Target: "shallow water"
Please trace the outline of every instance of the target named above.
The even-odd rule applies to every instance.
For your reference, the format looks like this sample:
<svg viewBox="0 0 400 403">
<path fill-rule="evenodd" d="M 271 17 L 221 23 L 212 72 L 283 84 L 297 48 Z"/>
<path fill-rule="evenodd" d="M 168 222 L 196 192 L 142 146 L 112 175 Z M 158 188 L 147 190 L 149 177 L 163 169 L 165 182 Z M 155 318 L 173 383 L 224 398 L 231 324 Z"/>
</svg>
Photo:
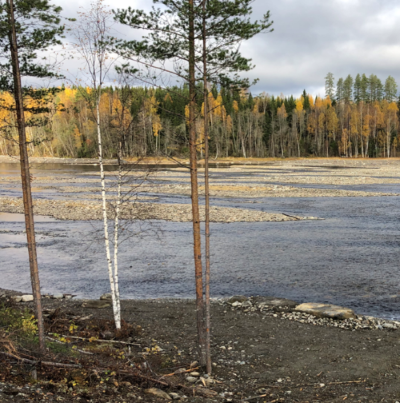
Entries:
<svg viewBox="0 0 400 403">
<path fill-rule="evenodd" d="M 327 302 L 352 307 L 359 313 L 400 319 L 400 299 L 398 263 L 400 259 L 400 197 L 378 197 L 352 198 L 294 198 L 214 199 L 213 204 L 297 215 L 323 217 L 326 221 L 311 221 L 276 223 L 250 223 L 212 224 L 212 292 L 214 296 L 224 296 L 237 294 L 278 296 L 303 301 Z M 120 251 L 120 284 L 122 298 L 194 297 L 194 283 L 191 223 L 154 222 L 152 226 L 147 223 L 139 223 L 133 228 L 126 227 L 126 232 L 133 231 L 137 234 L 126 237 Z M 97 298 L 109 289 L 100 223 L 61 221 L 37 216 L 38 252 L 43 292 L 63 292 L 77 294 L 81 297 Z M 22 215 L 0 214 L 0 288 L 29 291 L 29 272 Z M 399 192 L 399 185 L 361 185 L 341 187 L 351 190 Z M 187 196 L 168 195 L 160 199 L 164 202 L 190 202 Z M 7 193 L 4 185 L 2 193 Z"/>
</svg>

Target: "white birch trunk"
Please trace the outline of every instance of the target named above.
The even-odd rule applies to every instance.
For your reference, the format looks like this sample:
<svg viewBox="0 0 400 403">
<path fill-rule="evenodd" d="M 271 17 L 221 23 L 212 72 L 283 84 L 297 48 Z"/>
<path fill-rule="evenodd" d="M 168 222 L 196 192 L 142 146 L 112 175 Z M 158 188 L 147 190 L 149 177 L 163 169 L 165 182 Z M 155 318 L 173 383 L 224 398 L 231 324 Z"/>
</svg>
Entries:
<svg viewBox="0 0 400 403">
<path fill-rule="evenodd" d="M 120 314 L 119 312 L 116 294 L 114 277 L 113 268 L 113 263 L 111 259 L 110 251 L 109 234 L 108 226 L 107 207 L 106 198 L 105 179 L 103 163 L 102 152 L 102 141 L 100 123 L 100 113 L 99 109 L 100 103 L 100 92 L 97 101 L 96 99 L 97 128 L 98 140 L 99 162 L 101 182 L 102 204 L 103 212 L 104 234 L 106 254 L 111 292 L 112 298 L 112 303 L 115 322 L 116 328 L 120 330 Z"/>
<path fill-rule="evenodd" d="M 117 309 L 115 316 L 115 320 L 117 325 L 117 330 L 121 325 L 121 314 L 120 297 L 119 288 L 118 265 L 118 258 L 119 222 L 119 218 L 121 199 L 121 186 L 122 178 L 121 155 L 121 143 L 119 147 L 118 166 L 118 183 L 117 196 L 115 216 L 114 227 L 114 273 L 115 293 Z"/>
</svg>

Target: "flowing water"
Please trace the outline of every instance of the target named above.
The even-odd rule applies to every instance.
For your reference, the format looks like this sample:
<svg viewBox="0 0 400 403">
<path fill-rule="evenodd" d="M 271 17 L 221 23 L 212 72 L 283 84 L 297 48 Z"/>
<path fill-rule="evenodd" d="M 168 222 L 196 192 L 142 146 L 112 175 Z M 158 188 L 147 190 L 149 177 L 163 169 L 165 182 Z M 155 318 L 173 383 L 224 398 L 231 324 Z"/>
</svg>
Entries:
<svg viewBox="0 0 400 403">
<path fill-rule="evenodd" d="M 318 216 L 326 220 L 274 223 L 249 223 L 211 224 L 212 238 L 212 296 L 225 296 L 238 294 L 253 295 L 268 295 L 312 302 L 327 302 L 355 308 L 356 312 L 388 318 L 400 318 L 399 262 L 400 258 L 400 197 L 296 198 L 213 199 L 214 205 L 262 210 L 304 216 Z M 191 223 L 160 222 L 138 223 L 132 228 L 125 222 L 126 234 L 120 250 L 120 285 L 122 298 L 193 297 L 194 283 Z M 38 251 L 42 290 L 49 293 L 62 292 L 76 294 L 80 297 L 97 298 L 109 288 L 101 234 L 101 222 L 58 221 L 51 218 L 37 217 Z M 0 213 L 0 288 L 30 291 L 30 282 L 23 219 L 22 215 Z M 340 186 L 347 189 L 391 192 L 398 193 L 398 185 L 379 185 Z M 52 175 L 67 175 L 84 172 L 80 167 L 68 167 L 52 168 Z M 164 195 L 159 202 L 187 203 L 191 200 L 184 196 Z M 0 175 L 18 175 L 17 166 L 0 166 Z M 18 195 L 20 190 L 1 185 L 1 195 Z M 228 171 L 218 174 L 223 180 L 234 173 Z"/>
</svg>

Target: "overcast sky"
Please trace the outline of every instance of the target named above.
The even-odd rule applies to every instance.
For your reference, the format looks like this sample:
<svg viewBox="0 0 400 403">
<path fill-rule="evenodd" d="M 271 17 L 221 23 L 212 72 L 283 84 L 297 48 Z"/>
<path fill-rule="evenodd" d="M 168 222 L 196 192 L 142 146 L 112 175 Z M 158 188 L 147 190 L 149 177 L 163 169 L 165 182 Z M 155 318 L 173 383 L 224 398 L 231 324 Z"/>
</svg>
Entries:
<svg viewBox="0 0 400 403">
<path fill-rule="evenodd" d="M 256 68 L 248 75 L 252 78 L 260 78 L 258 84 L 250 89 L 255 96 L 264 91 L 270 94 L 298 95 L 305 89 L 313 95 L 324 95 L 324 78 L 328 72 L 333 72 L 336 82 L 338 78 L 359 73 L 375 74 L 384 82 L 388 75 L 392 75 L 400 85 L 400 1 L 394 0 L 254 0 L 253 7 L 255 17 L 260 16 L 270 9 L 274 32 L 269 34 L 261 34 L 241 47 L 243 55 L 252 58 Z M 63 16 L 74 17 L 80 6 L 88 7 L 90 0 L 52 0 L 63 7 Z M 121 8 L 130 7 L 148 10 L 152 4 L 151 0 L 108 0 L 111 8 Z M 129 35 L 131 30 L 120 31 Z"/>
</svg>

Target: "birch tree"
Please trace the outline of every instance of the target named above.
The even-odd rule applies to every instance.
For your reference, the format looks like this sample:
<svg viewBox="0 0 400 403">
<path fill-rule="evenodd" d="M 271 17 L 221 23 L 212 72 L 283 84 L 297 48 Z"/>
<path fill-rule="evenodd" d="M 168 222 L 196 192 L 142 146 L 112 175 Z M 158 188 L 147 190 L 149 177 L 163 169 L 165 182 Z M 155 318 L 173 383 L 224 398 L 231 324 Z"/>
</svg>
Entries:
<svg viewBox="0 0 400 403">
<path fill-rule="evenodd" d="M 82 74 L 88 74 L 90 81 L 90 86 L 84 94 L 93 113 L 96 124 L 98 155 L 98 160 L 100 171 L 100 177 L 104 234 L 105 250 L 116 330 L 121 328 L 121 316 L 118 269 L 118 242 L 119 212 L 121 193 L 121 171 L 119 167 L 117 201 L 114 222 L 114 253 L 112 259 L 110 242 L 109 219 L 107 208 L 106 185 L 103 157 L 103 139 L 101 129 L 100 103 L 103 88 L 114 62 L 110 55 L 106 44 L 107 38 L 110 34 L 113 21 L 111 12 L 105 5 L 103 0 L 95 0 L 91 4 L 89 9 L 78 13 L 79 17 L 74 30 L 74 48 L 83 62 L 85 67 Z M 118 154 L 120 162 L 120 151 Z"/>
</svg>

